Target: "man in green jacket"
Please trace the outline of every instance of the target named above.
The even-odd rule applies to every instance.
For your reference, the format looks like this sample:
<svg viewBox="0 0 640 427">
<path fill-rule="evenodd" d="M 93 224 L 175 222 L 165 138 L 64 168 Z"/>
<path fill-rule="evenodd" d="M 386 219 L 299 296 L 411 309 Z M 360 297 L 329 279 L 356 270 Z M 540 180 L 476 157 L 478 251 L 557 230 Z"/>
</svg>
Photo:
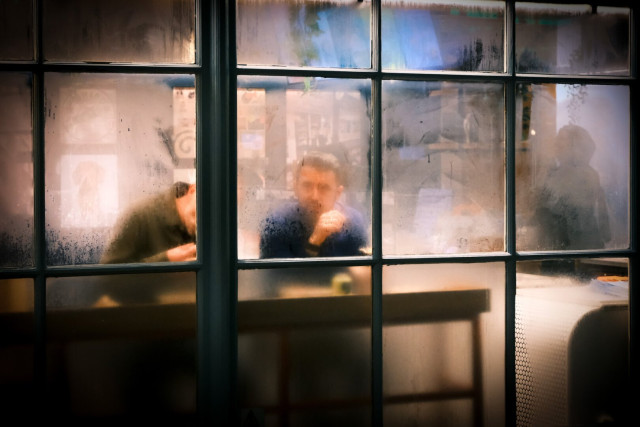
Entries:
<svg viewBox="0 0 640 427">
<path fill-rule="evenodd" d="M 143 201 L 135 205 L 118 221 L 111 241 L 101 258 L 100 263 L 166 262 L 171 261 L 187 261 L 196 259 L 196 189 L 195 184 L 188 184 L 181 181 L 172 185 L 168 190 Z"/>
</svg>

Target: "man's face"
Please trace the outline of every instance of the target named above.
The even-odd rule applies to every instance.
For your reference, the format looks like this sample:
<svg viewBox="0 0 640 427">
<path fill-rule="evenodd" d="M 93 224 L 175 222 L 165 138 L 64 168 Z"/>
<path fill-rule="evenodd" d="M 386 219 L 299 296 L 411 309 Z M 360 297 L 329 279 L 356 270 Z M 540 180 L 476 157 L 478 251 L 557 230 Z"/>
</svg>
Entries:
<svg viewBox="0 0 640 427">
<path fill-rule="evenodd" d="M 343 186 L 338 183 L 336 175 L 333 171 L 320 169 L 310 166 L 302 166 L 294 189 L 297 198 L 301 206 L 315 219 L 323 213 L 327 212 L 333 209 L 336 202 L 340 196 L 343 190 Z"/>
<path fill-rule="evenodd" d="M 196 187 L 192 184 L 186 194 L 181 198 L 180 203 L 180 207 L 178 208 L 180 216 L 187 230 L 192 236 L 196 236 Z"/>
</svg>

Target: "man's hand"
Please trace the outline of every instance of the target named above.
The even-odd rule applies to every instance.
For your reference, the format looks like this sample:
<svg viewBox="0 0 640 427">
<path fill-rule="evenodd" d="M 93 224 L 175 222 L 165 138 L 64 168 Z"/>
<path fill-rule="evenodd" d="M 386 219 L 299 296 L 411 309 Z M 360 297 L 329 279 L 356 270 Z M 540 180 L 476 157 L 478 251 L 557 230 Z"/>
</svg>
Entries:
<svg viewBox="0 0 640 427">
<path fill-rule="evenodd" d="M 170 261 L 174 262 L 185 261 L 191 261 L 196 259 L 196 247 L 195 243 L 189 243 L 184 245 L 183 245 L 167 250 L 167 256 Z"/>
<path fill-rule="evenodd" d="M 309 239 L 309 243 L 315 246 L 319 246 L 331 235 L 341 230 L 344 224 L 346 218 L 342 213 L 337 210 L 332 210 L 321 214 Z"/>
</svg>

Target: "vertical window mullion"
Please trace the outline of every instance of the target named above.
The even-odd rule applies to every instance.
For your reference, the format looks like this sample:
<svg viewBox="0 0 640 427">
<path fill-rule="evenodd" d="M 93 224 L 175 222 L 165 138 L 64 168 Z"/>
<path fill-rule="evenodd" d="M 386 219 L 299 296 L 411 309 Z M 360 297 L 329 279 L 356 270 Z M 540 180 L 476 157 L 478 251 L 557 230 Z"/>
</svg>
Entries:
<svg viewBox="0 0 640 427">
<path fill-rule="evenodd" d="M 515 189 L 515 96 L 516 83 L 514 79 L 510 79 L 505 86 L 506 94 L 506 180 L 506 212 L 506 247 L 509 254 L 505 267 L 505 281 L 506 285 L 505 296 L 505 401 L 505 422 L 507 426 L 516 424 L 516 396 L 515 355 L 515 327 L 516 269 L 517 259 L 515 250 L 516 246 L 515 201 L 516 196 Z"/>
<path fill-rule="evenodd" d="M 41 407 L 45 407 L 46 397 L 46 274 L 45 215 L 45 198 L 44 125 L 45 121 L 44 100 L 44 72 L 42 67 L 43 59 L 42 10 L 42 1 L 35 1 L 34 8 L 35 53 L 36 67 L 32 74 L 32 118 L 33 122 L 32 149 L 34 189 L 34 228 L 33 232 L 34 254 L 34 260 L 36 272 L 34 283 L 34 380 L 33 386 L 35 402 Z"/>
<path fill-rule="evenodd" d="M 640 269 L 637 252 L 639 239 L 637 222 L 638 214 L 637 206 L 638 202 L 638 155 L 637 138 L 638 134 L 637 121 L 632 119 L 630 133 L 630 181 L 629 185 L 630 191 L 630 213 L 630 247 L 632 251 L 629 261 L 629 339 L 629 359 L 630 363 L 629 370 L 629 382 L 632 386 L 630 402 L 636 402 L 640 396 L 640 368 L 632 362 L 638 359 L 638 310 L 640 295 L 637 284 L 638 273 Z M 630 118 L 638 117 L 638 100 L 637 71 L 638 46 L 637 39 L 637 15 L 636 10 L 631 10 L 630 39 L 631 43 L 630 56 L 630 74 L 633 79 L 630 83 L 630 94 L 631 104 Z M 637 422 L 640 418 L 634 410 L 631 420 L 631 424 L 634 418 Z"/>
<path fill-rule="evenodd" d="M 381 42 L 381 0 L 372 1 L 371 28 L 371 46 L 372 68 L 375 72 L 376 77 L 372 82 L 372 95 L 371 99 L 372 111 L 372 193 L 372 253 L 373 261 L 371 274 L 372 286 L 372 319 L 371 330 L 372 378 L 372 427 L 379 427 L 383 426 L 383 370 L 382 293 L 382 172 L 382 166 L 381 81 Z"/>
<path fill-rule="evenodd" d="M 506 220 L 505 224 L 506 250 L 510 255 L 505 266 L 505 370 L 505 425 L 516 425 L 516 386 L 515 363 L 515 315 L 516 279 L 516 224 L 515 217 L 516 213 L 515 202 L 516 195 L 515 152 L 515 124 L 516 118 L 515 109 L 516 97 L 515 62 L 516 58 L 515 51 L 515 1 L 507 1 L 505 17 L 505 50 L 506 68 L 508 79 L 505 84 L 505 121 L 506 125 L 505 134 L 506 138 L 505 143 L 505 186 L 505 210 Z"/>
<path fill-rule="evenodd" d="M 382 154 L 381 143 L 381 82 L 379 78 L 373 80 L 372 95 L 373 121 L 373 142 L 372 170 L 373 174 L 372 191 L 372 240 L 373 244 L 372 289 L 372 393 L 373 426 L 382 426 L 382 347 L 382 260 L 382 221 L 381 204 L 382 181 L 381 158 Z"/>
<path fill-rule="evenodd" d="M 226 54 L 230 41 L 225 32 L 226 12 L 224 2 L 200 1 L 199 5 L 201 32 L 200 71 L 198 103 L 199 108 L 197 121 L 199 132 L 197 179 L 198 183 L 198 256 L 202 263 L 202 267 L 197 276 L 198 401 L 198 417 L 201 425 L 232 425 L 233 397 L 232 388 L 233 368 L 234 364 L 232 360 L 235 325 L 233 321 L 233 310 L 235 297 L 231 297 L 230 273 L 232 269 L 228 247 L 230 237 L 229 226 L 227 134 L 228 119 L 226 112 L 228 96 L 228 66 Z"/>
<path fill-rule="evenodd" d="M 46 369 L 46 265 L 45 230 L 44 159 L 44 74 L 40 68 L 33 76 L 33 104 L 32 108 L 34 120 L 33 148 L 34 198 L 34 256 L 35 266 L 34 295 L 34 335 L 35 339 L 34 346 L 34 388 L 38 405 L 44 405 L 45 401 Z"/>
</svg>

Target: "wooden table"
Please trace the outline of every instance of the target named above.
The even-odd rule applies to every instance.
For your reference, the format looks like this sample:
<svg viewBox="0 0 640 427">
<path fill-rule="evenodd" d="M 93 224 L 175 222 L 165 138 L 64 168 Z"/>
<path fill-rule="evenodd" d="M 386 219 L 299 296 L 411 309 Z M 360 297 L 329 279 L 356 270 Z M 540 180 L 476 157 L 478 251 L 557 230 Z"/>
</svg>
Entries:
<svg viewBox="0 0 640 427">
<path fill-rule="evenodd" d="M 281 339 L 279 377 L 279 399 L 277 407 L 264 409 L 277 412 L 281 416 L 282 425 L 286 425 L 289 412 L 299 408 L 289 400 L 287 354 L 288 332 L 308 328 L 371 328 L 371 295 L 344 295 L 307 298 L 266 299 L 239 301 L 237 308 L 237 324 L 239 334 L 271 331 L 278 332 Z M 384 396 L 386 404 L 468 398 L 473 400 L 475 425 L 483 425 L 481 336 L 479 315 L 489 310 L 490 291 L 486 289 L 457 289 L 426 292 L 383 294 L 382 308 L 384 326 L 419 324 L 465 320 L 472 322 L 473 382 L 471 388 L 427 393 Z M 176 337 L 196 337 L 196 303 L 127 305 L 112 307 L 48 311 L 46 324 L 48 341 L 59 343 L 88 340 L 133 338 L 146 339 Z M 29 313 L 0 313 L 0 331 L 4 344 L 31 342 L 33 335 L 33 315 Z M 354 400 L 354 404 L 368 403 L 368 398 Z M 322 407 L 323 402 L 316 402 L 315 407 Z"/>
</svg>

